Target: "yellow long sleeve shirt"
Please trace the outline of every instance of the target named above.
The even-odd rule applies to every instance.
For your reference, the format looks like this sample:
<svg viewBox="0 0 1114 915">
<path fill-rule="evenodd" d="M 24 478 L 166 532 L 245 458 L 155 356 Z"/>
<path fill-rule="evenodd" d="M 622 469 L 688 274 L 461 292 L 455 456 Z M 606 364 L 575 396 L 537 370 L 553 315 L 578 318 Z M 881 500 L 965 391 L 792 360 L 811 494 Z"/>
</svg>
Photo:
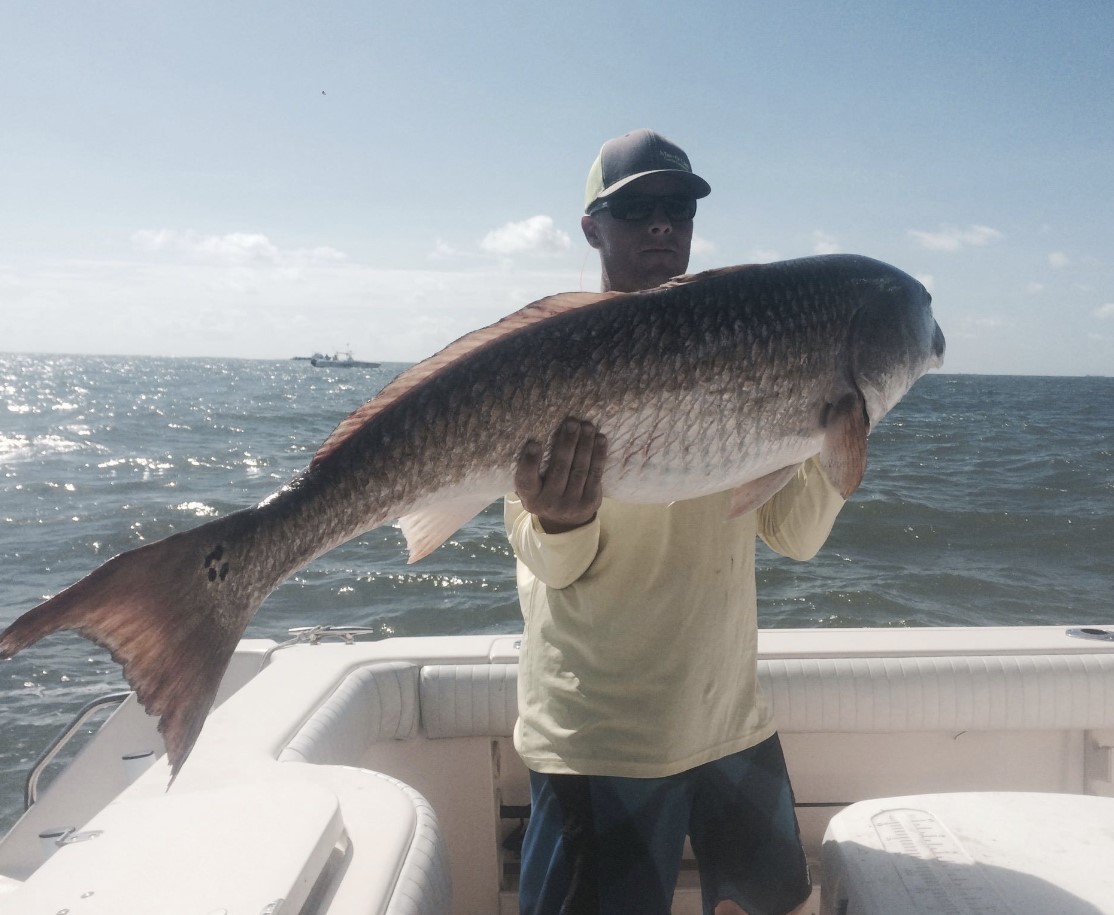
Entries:
<svg viewBox="0 0 1114 915">
<path fill-rule="evenodd" d="M 514 744 L 528 767 L 540 772 L 656 777 L 673 774 L 754 745 L 773 734 L 775 727 L 756 676 L 757 610 L 754 567 L 756 535 L 783 556 L 810 559 L 825 541 L 844 501 L 811 460 L 781 492 L 755 512 L 729 520 L 730 492 L 664 505 L 638 505 L 605 500 L 593 522 L 566 533 L 547 535 L 513 495 L 505 499 L 505 524 L 518 561 L 517 584 L 525 624 L 518 676 L 519 711 Z"/>
</svg>

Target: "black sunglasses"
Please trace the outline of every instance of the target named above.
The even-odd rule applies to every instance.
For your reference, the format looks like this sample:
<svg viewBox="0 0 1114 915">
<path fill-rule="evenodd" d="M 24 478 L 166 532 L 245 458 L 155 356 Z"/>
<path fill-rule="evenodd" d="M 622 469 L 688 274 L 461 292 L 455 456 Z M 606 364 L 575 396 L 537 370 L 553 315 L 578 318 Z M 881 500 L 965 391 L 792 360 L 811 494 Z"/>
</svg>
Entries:
<svg viewBox="0 0 1114 915">
<path fill-rule="evenodd" d="M 587 213 L 593 215 L 603 209 L 609 210 L 613 218 L 624 221 L 637 221 L 649 218 L 660 204 L 666 217 L 672 221 L 692 220 L 697 210 L 697 199 L 679 196 L 648 196 L 628 195 L 596 202 Z"/>
</svg>

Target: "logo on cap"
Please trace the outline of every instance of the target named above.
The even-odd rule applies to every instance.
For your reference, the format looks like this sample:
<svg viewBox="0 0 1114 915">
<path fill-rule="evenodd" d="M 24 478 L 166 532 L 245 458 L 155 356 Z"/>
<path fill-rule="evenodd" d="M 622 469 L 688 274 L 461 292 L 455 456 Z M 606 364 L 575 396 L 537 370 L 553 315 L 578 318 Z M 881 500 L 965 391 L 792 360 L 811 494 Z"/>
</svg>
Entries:
<svg viewBox="0 0 1114 915">
<path fill-rule="evenodd" d="M 589 210 L 596 200 L 606 197 L 648 175 L 662 173 L 673 175 L 680 179 L 693 198 L 702 198 L 710 193 L 710 185 L 703 179 L 693 174 L 688 157 L 681 148 L 661 135 L 649 129 L 641 129 L 610 140 L 604 143 L 589 172 L 585 196 L 585 211 Z"/>
</svg>

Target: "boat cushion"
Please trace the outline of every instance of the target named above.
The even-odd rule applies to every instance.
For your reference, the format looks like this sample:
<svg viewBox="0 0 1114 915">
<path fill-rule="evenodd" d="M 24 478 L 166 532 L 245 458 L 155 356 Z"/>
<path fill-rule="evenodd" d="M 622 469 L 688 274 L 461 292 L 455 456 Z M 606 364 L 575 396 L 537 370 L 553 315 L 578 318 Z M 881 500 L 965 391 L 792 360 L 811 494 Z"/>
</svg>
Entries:
<svg viewBox="0 0 1114 915">
<path fill-rule="evenodd" d="M 782 732 L 860 732 L 966 730 L 1076 730 L 1114 727 L 1114 654 L 1061 654 L 792 659 L 763 659 L 758 665 L 760 679 Z M 429 737 L 510 736 L 517 716 L 516 665 L 512 664 L 426 665 L 420 675 L 421 719 L 423 732 Z"/>
<path fill-rule="evenodd" d="M 362 913 L 383 912 L 387 915 L 443 915 L 452 909 L 451 871 L 447 846 L 432 805 L 417 790 L 386 774 L 344 766 L 302 766 L 295 764 L 287 767 L 301 777 L 309 778 L 333 790 L 340 802 L 349 844 L 343 876 L 333 887 L 329 912 Z"/>
<path fill-rule="evenodd" d="M 779 729 L 786 732 L 868 732 L 957 730 L 1069 730 L 1114 727 L 1114 654 L 1046 654 L 880 658 L 790 659 L 760 661 L 760 678 L 772 704 Z"/>
<path fill-rule="evenodd" d="M 822 851 L 823 882 L 821 908 L 823 915 L 887 915 L 922 912 L 1007 913 L 1014 915 L 1093 915 L 1109 911 L 1114 892 L 1114 798 L 1061 794 L 988 792 L 920 795 L 860 801 L 835 815 L 829 824 Z"/>
<path fill-rule="evenodd" d="M 198 791 L 171 790 L 151 797 L 118 800 L 101 810 L 82 830 L 82 835 L 99 834 L 83 842 L 77 837 L 56 852 L 13 893 L 0 896 L 0 911 L 6 915 L 71 912 L 75 915 L 197 915 L 201 913 L 259 913 L 282 910 L 299 911 L 342 835 L 343 820 L 335 794 L 312 783 L 267 779 Z"/>
<path fill-rule="evenodd" d="M 347 676 L 328 699 L 311 715 L 278 756 L 281 762 L 357 765 L 370 743 L 392 739 L 407 739 L 415 736 L 418 728 L 417 697 L 418 667 L 405 662 L 384 662 L 358 668 Z"/>
<path fill-rule="evenodd" d="M 768 659 L 759 662 L 759 675 L 781 732 L 869 732 L 961 730 L 1093 729 L 1114 727 L 1114 654 L 1042 654 L 875 658 Z M 279 760 L 356 765 L 370 742 L 416 737 L 419 721 L 426 737 L 511 736 L 517 716 L 517 664 L 426 665 L 420 669 L 406 662 L 388 662 L 364 666 L 352 672 L 304 724 L 282 752 Z"/>
<path fill-rule="evenodd" d="M 496 664 L 424 666 L 421 671 L 420 684 L 422 730 L 427 737 L 434 738 L 481 736 L 510 736 L 517 718 L 517 684 L 518 664 Z"/>
</svg>

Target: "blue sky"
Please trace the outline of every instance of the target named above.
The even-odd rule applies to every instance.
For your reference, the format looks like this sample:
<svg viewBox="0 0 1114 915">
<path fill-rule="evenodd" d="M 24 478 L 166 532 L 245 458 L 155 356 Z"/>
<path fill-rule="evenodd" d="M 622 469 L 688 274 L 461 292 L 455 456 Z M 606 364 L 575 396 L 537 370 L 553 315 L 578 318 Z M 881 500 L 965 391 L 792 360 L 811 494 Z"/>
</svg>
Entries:
<svg viewBox="0 0 1114 915">
<path fill-rule="evenodd" d="M 278 358 L 351 347 L 359 358 L 410 362 L 544 294 L 599 286 L 598 263 L 578 229 L 585 173 L 603 140 L 633 128 L 652 126 L 684 146 L 714 191 L 698 212 L 692 269 L 844 250 L 888 260 L 926 282 L 950 346 L 945 371 L 1038 374 L 1114 374 L 1114 4 L 1108 2 L 770 2 L 638 3 L 338 2 L 57 2 L 0 5 L 0 350 Z"/>
</svg>

